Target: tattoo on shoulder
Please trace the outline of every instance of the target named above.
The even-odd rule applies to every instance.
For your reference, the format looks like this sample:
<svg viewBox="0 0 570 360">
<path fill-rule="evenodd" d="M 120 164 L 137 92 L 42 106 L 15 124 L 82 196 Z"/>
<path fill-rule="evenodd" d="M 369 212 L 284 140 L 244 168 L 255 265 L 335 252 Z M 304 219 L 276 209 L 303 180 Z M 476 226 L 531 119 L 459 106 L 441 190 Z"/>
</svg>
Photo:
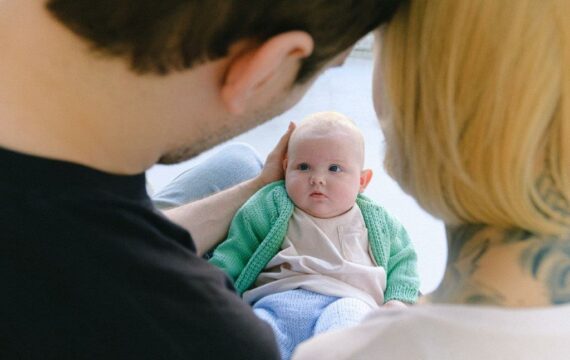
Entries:
<svg viewBox="0 0 570 360">
<path fill-rule="evenodd" d="M 481 282 L 474 278 L 473 274 L 479 269 L 481 260 L 488 252 L 496 236 L 495 230 L 482 225 L 464 225 L 456 228 L 448 228 L 449 245 L 448 258 L 448 269 L 441 285 L 438 290 L 432 294 L 431 299 L 434 301 L 475 304 L 498 305 L 504 303 L 504 297 L 502 293 L 496 289 Z"/>
<path fill-rule="evenodd" d="M 546 236 L 519 229 L 502 229 L 486 225 L 466 224 L 447 228 L 448 244 L 448 263 L 445 276 L 441 285 L 430 297 L 433 301 L 478 304 L 501 305 L 513 300 L 506 291 L 504 284 L 488 277 L 489 270 L 482 267 L 483 262 L 490 261 L 500 267 L 505 254 L 511 254 L 516 262 L 511 266 L 520 267 L 514 271 L 522 274 L 521 283 L 527 282 L 528 286 L 543 289 L 544 300 L 553 304 L 561 304 L 570 303 L 570 229 L 565 236 Z M 570 202 L 556 188 L 554 180 L 549 174 L 539 177 L 536 186 L 541 198 L 547 206 L 548 210 L 544 210 L 544 216 L 554 217 L 562 224 L 570 224 Z"/>
<path fill-rule="evenodd" d="M 521 254 L 520 263 L 529 274 L 535 279 L 542 282 L 545 286 L 549 293 L 550 299 L 552 304 L 559 304 L 570 303 L 570 228 L 568 234 L 561 236 L 545 236 L 535 237 L 529 245 Z M 539 195 L 552 211 L 551 215 L 545 213 L 545 216 L 552 217 L 554 213 L 563 224 L 570 224 L 570 205 L 568 199 L 559 191 L 555 185 L 555 181 L 551 174 L 545 172 L 537 181 L 536 185 Z"/>
<path fill-rule="evenodd" d="M 539 194 L 542 199 L 554 213 L 559 214 L 563 218 L 570 219 L 570 208 L 569 199 L 566 199 L 564 195 L 556 188 L 554 179 L 551 175 L 546 173 L 540 176 L 536 183 L 536 187 Z M 545 216 L 549 216 L 546 213 Z"/>
<path fill-rule="evenodd" d="M 547 290 L 552 304 L 561 304 L 570 303 L 570 239 L 558 237 L 543 237 L 531 242 L 522 252 L 520 258 L 520 264 L 532 277 L 543 284 Z"/>
<path fill-rule="evenodd" d="M 539 283 L 548 293 L 548 300 L 553 304 L 561 304 L 570 303 L 570 237 L 539 237 L 527 231 L 519 230 L 501 230 L 484 226 L 466 225 L 456 229 L 448 229 L 449 239 L 449 259 L 448 268 L 442 285 L 434 295 L 433 300 L 450 301 L 461 303 L 493 305 L 505 304 L 508 298 L 502 289 L 491 286 L 473 275 L 480 269 L 481 263 L 489 253 L 501 247 L 514 245 L 520 252 L 518 259 L 523 272 L 529 274 L 529 280 Z"/>
</svg>

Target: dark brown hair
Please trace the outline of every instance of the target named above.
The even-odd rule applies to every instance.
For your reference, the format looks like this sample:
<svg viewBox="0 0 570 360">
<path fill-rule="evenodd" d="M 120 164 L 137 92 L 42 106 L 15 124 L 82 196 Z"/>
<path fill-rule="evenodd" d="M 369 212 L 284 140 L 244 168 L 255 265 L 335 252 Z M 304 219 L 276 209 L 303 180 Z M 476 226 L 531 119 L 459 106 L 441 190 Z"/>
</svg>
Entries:
<svg viewBox="0 0 570 360">
<path fill-rule="evenodd" d="M 220 58 L 226 55 L 230 46 L 239 39 L 248 39 L 261 42 L 277 34 L 292 30 L 307 31 L 315 40 L 315 51 L 304 61 L 297 78 L 300 83 L 319 70 L 326 62 L 352 45 L 364 35 L 389 19 L 395 11 L 400 0 L 48 0 L 48 9 L 63 23 L 76 33 L 89 41 L 95 49 L 104 53 L 128 58 L 134 70 L 141 73 L 151 72 L 164 74 L 172 70 L 183 70 L 205 61 Z"/>
</svg>

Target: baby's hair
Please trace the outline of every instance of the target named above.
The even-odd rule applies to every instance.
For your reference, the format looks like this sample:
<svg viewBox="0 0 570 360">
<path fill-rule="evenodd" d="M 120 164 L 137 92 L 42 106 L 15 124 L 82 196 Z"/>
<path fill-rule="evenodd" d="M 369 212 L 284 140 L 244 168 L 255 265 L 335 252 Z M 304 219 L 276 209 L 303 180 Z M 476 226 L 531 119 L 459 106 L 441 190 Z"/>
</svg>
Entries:
<svg viewBox="0 0 570 360">
<path fill-rule="evenodd" d="M 353 120 L 347 116 L 341 113 L 333 111 L 324 111 L 311 114 L 304 118 L 298 125 L 291 138 L 292 139 L 302 133 L 306 133 L 322 135 L 332 134 L 334 132 L 340 132 L 345 133 L 349 136 L 354 136 L 356 141 L 355 146 L 359 146 L 362 154 L 362 162 L 364 162 L 364 138 L 362 133 Z"/>
<path fill-rule="evenodd" d="M 419 0 L 405 3 L 391 23 L 382 31 L 381 61 L 386 95 L 381 122 L 386 136 L 387 150 L 385 164 L 390 175 L 427 210 L 450 225 L 480 223 L 509 228 L 515 227 L 538 233 L 551 234 L 567 233 L 570 226 L 570 69 L 570 22 L 563 16 L 570 13 L 570 2 L 557 0 L 526 0 L 508 1 L 486 0 Z"/>
<path fill-rule="evenodd" d="M 307 126 L 318 130 L 326 131 L 332 129 L 336 129 L 340 127 L 344 127 L 360 132 L 360 131 L 352 119 L 341 113 L 333 111 L 324 111 L 311 114 L 304 118 L 301 122 L 298 127 L 303 127 Z"/>
</svg>

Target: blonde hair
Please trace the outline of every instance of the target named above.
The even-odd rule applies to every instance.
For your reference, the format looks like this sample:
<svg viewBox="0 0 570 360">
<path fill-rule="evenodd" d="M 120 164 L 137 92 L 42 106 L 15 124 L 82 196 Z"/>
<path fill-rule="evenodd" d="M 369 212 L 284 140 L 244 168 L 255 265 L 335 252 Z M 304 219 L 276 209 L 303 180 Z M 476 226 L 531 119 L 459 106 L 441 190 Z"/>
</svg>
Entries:
<svg viewBox="0 0 570 360">
<path fill-rule="evenodd" d="M 565 0 L 415 0 L 406 3 L 383 31 L 380 57 L 386 95 L 381 124 L 386 135 L 387 149 L 385 164 L 388 171 L 425 209 L 449 224 L 480 223 L 510 228 L 515 227 L 538 233 L 551 234 L 568 233 L 570 225 L 570 117 L 570 22 L 565 18 L 570 12 L 570 2 Z"/>
</svg>

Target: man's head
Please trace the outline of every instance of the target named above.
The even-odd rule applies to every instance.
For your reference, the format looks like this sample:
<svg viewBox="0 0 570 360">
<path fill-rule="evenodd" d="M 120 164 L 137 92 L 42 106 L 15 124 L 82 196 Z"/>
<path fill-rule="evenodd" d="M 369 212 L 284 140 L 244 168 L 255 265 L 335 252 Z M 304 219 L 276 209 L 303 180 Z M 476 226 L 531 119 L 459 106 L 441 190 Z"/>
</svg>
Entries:
<svg viewBox="0 0 570 360">
<path fill-rule="evenodd" d="M 0 134 L 0 146 L 80 163 L 104 170 L 122 173 L 140 172 L 157 162 L 170 163 L 184 160 L 257 125 L 287 110 L 299 100 L 319 74 L 327 68 L 341 64 L 355 42 L 365 34 L 390 18 L 400 0 L 277 0 L 273 1 L 187 0 L 0 0 L 0 47 L 4 50 L 0 69 L 0 94 L 7 94 L 1 109 L 2 127 L 11 129 Z M 13 134 L 27 132 L 26 140 Z"/>
<path fill-rule="evenodd" d="M 284 162 L 286 188 L 290 197 L 297 207 L 313 216 L 321 218 L 331 218 L 342 214 L 351 209 L 355 202 L 357 195 L 365 189 L 371 179 L 372 173 L 369 169 L 363 169 L 364 159 L 364 140 L 362 134 L 349 118 L 336 112 L 320 112 L 306 118 L 293 133 L 289 142 L 287 158 Z"/>
<path fill-rule="evenodd" d="M 103 53 L 126 57 L 136 71 L 162 73 L 190 68 L 195 65 L 227 56 L 232 45 L 238 41 L 246 39 L 251 41 L 251 46 L 256 46 L 279 34 L 291 31 L 304 31 L 313 39 L 315 46 L 311 54 L 305 58 L 297 76 L 299 82 L 307 80 L 330 60 L 351 46 L 360 38 L 390 18 L 400 1 L 396 0 L 271 0 L 116 0 L 50 0 L 46 3 L 49 9 L 59 20 L 78 34 L 89 41 L 92 46 Z"/>
</svg>

